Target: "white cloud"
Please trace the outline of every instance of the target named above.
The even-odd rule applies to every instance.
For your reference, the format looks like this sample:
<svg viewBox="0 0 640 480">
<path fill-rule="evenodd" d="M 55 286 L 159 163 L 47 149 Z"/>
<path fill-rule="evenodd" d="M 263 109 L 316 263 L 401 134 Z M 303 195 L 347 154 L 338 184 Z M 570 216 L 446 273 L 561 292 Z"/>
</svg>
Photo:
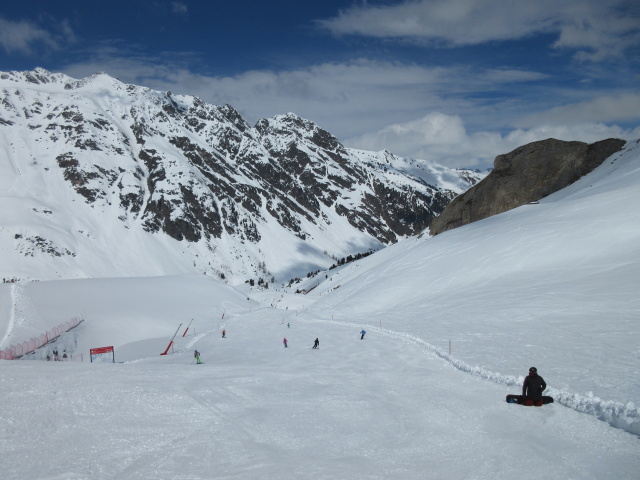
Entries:
<svg viewBox="0 0 640 480">
<path fill-rule="evenodd" d="M 577 51 L 577 58 L 585 60 L 602 60 L 612 56 L 621 56 L 626 48 L 639 44 L 640 22 L 637 9 L 631 0 L 564 0 L 560 2 L 553 0 L 515 0 L 507 2 L 500 0 L 413 0 L 394 5 L 359 5 L 341 12 L 337 17 L 318 21 L 319 26 L 336 35 L 357 35 L 381 38 L 392 38 L 432 45 L 457 46 L 475 45 L 495 41 L 522 39 L 537 34 L 557 34 L 558 38 L 553 47 L 558 48 L 568 48 Z"/>
<path fill-rule="evenodd" d="M 546 8 L 535 8 L 519 2 L 495 2 L 480 0 L 424 0 L 420 1 L 406 1 L 397 5 L 377 6 L 361 5 L 343 11 L 335 18 L 317 22 L 335 35 L 347 34 L 386 38 L 400 38 L 428 42 L 443 42 L 450 45 L 471 45 L 494 40 L 521 38 L 535 31 L 550 30 L 553 24 L 553 17 Z M 547 0 L 537 2 L 543 5 L 551 3 Z"/>
<path fill-rule="evenodd" d="M 574 23 L 567 23 L 561 27 L 559 39 L 552 45 L 558 49 L 573 49 L 577 51 L 575 56 L 579 60 L 596 62 L 606 60 L 610 57 L 622 57 L 627 49 L 640 46 L 640 17 L 624 16 L 612 12 L 602 11 L 594 13 L 594 18 L 583 17 Z"/>
<path fill-rule="evenodd" d="M 172 8 L 172 12 L 178 14 L 183 15 L 188 13 L 188 9 L 187 5 L 181 2 L 172 2 L 171 7 Z"/>
<path fill-rule="evenodd" d="M 17 22 L 6 20 L 0 17 L 0 44 L 5 51 L 11 54 L 16 53 L 31 54 L 36 46 L 43 45 L 48 48 L 56 50 L 60 48 L 67 43 L 74 41 L 74 35 L 67 21 L 59 22 L 51 22 L 52 30 L 46 30 L 28 21 L 17 21 Z M 53 33 L 56 29 L 59 33 Z"/>
<path fill-rule="evenodd" d="M 43 43 L 51 47 L 55 47 L 56 43 L 52 35 L 48 32 L 40 28 L 29 22 L 24 21 L 14 22 L 5 20 L 0 17 L 0 43 L 7 53 L 13 53 L 18 52 L 27 54 L 31 53 L 32 47 L 35 43 Z"/>
<path fill-rule="evenodd" d="M 531 100 L 507 96 L 506 89 L 546 78 L 537 72 L 503 69 L 472 70 L 468 67 L 433 67 L 361 60 L 345 63 L 328 63 L 290 71 L 250 71 L 228 77 L 218 77 L 195 74 L 181 64 L 168 62 L 163 59 L 119 55 L 112 47 L 103 50 L 93 62 L 71 65 L 63 71 L 73 77 L 80 78 L 103 70 L 125 82 L 180 94 L 195 95 L 210 103 L 233 105 L 250 124 L 261 118 L 291 112 L 313 121 L 336 136 L 348 146 L 370 150 L 386 149 L 403 156 L 434 160 L 451 167 L 475 166 L 486 167 L 491 165 L 496 155 L 510 151 L 523 144 L 551 137 L 591 142 L 612 136 L 630 138 L 634 133 L 606 122 L 640 120 L 638 94 L 611 95 L 526 116 L 530 112 L 540 108 L 535 97 Z M 490 103 L 482 96 L 489 93 Z M 179 57 L 172 53 L 172 61 Z"/>
<path fill-rule="evenodd" d="M 634 92 L 628 92 L 614 95 L 605 95 L 582 102 L 555 107 L 549 110 L 526 116 L 517 123 L 521 126 L 528 127 L 540 124 L 557 125 L 580 123 L 603 122 L 623 122 L 637 120 L 640 116 L 640 93 Z"/>
<path fill-rule="evenodd" d="M 230 104 L 240 111 L 250 122 L 266 117 L 291 111 L 316 122 L 336 134 L 354 135 L 369 128 L 377 129 L 388 123 L 406 119 L 406 109 L 411 110 L 410 116 L 417 116 L 424 107 L 442 105 L 437 91 L 443 91 L 444 85 L 452 86 L 447 78 L 462 78 L 460 74 L 449 69 L 424 67 L 360 60 L 347 63 L 328 63 L 291 71 L 249 71 L 230 77 L 218 77 L 195 74 L 178 64 L 169 64 L 161 59 L 119 56 L 110 49 L 104 49 L 91 61 L 70 65 L 63 70 L 70 76 L 80 78 L 103 70 L 123 81 L 162 90 L 170 90 L 175 93 L 194 95 L 214 104 Z"/>
<path fill-rule="evenodd" d="M 493 92 L 508 85 L 515 85 L 546 78 L 539 73 L 512 69 L 497 69 L 475 70 L 465 66 L 433 67 L 361 59 L 345 63 L 326 63 L 290 71 L 249 71 L 230 77 L 218 77 L 195 74 L 175 61 L 176 55 L 170 56 L 174 64 L 161 59 L 119 55 L 111 46 L 97 53 L 94 60 L 68 66 L 64 70 L 69 76 L 80 78 L 103 70 L 125 82 L 146 86 L 160 90 L 170 90 L 174 93 L 195 95 L 210 103 L 232 105 L 251 123 L 261 118 L 291 112 L 312 120 L 341 138 L 356 136 L 368 131 L 376 131 L 389 124 L 405 122 L 409 118 L 418 118 L 430 110 L 462 113 L 477 109 L 477 99 L 469 99 L 470 93 Z"/>
<path fill-rule="evenodd" d="M 435 161 L 448 167 L 473 167 L 486 168 L 493 165 L 493 161 L 497 155 L 507 153 L 520 146 L 532 142 L 549 138 L 570 141 L 581 141 L 590 143 L 611 137 L 629 139 L 640 138 L 640 126 L 633 130 L 626 130 L 617 126 L 610 126 L 600 123 L 586 123 L 542 125 L 529 129 L 516 129 L 504 135 L 496 131 L 482 131 L 470 133 L 466 130 L 463 120 L 458 116 L 432 112 L 419 119 L 404 123 L 389 125 L 382 129 L 345 140 L 345 146 L 371 151 L 388 150 L 396 154 L 408 157 Z"/>
</svg>

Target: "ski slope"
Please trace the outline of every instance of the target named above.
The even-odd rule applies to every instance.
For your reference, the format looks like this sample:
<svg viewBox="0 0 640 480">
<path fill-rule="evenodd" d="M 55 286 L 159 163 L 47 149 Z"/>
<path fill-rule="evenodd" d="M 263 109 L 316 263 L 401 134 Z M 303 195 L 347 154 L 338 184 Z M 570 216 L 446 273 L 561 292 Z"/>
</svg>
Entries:
<svg viewBox="0 0 640 480">
<path fill-rule="evenodd" d="M 514 478 L 637 479 L 640 468 L 639 376 L 640 353 L 640 151 L 634 143 L 574 185 L 534 204 L 434 237 L 413 238 L 352 263 L 308 279 L 290 289 L 251 290 L 246 286 L 230 287 L 204 276 L 92 279 L 0 285 L 0 349 L 81 313 L 87 320 L 57 341 L 58 350 L 88 353 L 88 348 L 115 345 L 116 364 L 44 362 L 45 350 L 18 361 L 0 361 L 3 407 L 0 411 L 0 477 L 10 479 L 280 479 L 427 479 Z M 517 393 L 529 366 L 536 366 L 559 402 L 536 409 L 504 403 L 505 394 Z M 159 356 L 181 322 L 172 355 Z M 192 352 L 199 349 L 204 365 L 194 365 Z M 314 287 L 308 295 L 294 294 L 294 289 Z M 192 318 L 193 323 L 186 337 L 179 336 Z M 311 349 L 314 338 L 320 339 L 320 349 Z M 364 340 L 358 336 L 362 327 L 368 332 Z"/>
<path fill-rule="evenodd" d="M 421 344 L 384 331 L 369 329 L 365 340 L 360 341 L 357 327 L 307 318 L 300 312 L 263 308 L 255 311 L 225 314 L 228 338 L 221 339 L 218 327 L 179 339 L 174 355 L 162 357 L 155 355 L 121 364 L 25 361 L 3 362 L 2 385 L 15 385 L 3 402 L 0 468 L 4 478 L 67 479 L 102 478 L 378 478 L 383 479 L 440 478 L 512 478 L 524 471 L 535 472 L 530 478 L 633 478 L 639 469 L 638 438 L 597 419 L 557 404 L 536 409 L 503 403 L 505 393 L 515 390 L 460 372 Z M 192 349 L 201 351 L 204 365 L 193 364 Z M 320 350 L 310 348 L 315 337 L 320 338 Z M 151 347 L 142 342 L 137 345 L 140 353 Z M 285 335 L 290 343 L 286 350 L 281 342 Z"/>
</svg>

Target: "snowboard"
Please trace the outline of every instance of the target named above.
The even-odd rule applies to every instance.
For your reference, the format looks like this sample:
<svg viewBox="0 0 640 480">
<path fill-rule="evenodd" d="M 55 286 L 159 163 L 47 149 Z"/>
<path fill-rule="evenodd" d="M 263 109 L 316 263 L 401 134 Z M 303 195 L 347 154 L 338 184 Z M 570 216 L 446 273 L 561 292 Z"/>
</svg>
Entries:
<svg viewBox="0 0 640 480">
<path fill-rule="evenodd" d="M 524 399 L 522 395 L 515 395 L 511 394 L 506 396 L 506 403 L 514 403 L 527 406 L 540 406 L 554 402 L 553 398 L 549 396 L 543 396 L 537 402 L 530 399 Z"/>
</svg>

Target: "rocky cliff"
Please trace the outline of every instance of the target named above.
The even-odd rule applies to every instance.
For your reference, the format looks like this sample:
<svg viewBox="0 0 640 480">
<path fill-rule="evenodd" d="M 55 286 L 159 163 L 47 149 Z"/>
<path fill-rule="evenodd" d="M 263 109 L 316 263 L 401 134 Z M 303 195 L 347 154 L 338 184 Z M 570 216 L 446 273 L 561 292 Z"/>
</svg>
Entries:
<svg viewBox="0 0 640 480">
<path fill-rule="evenodd" d="M 626 141 L 618 139 L 609 139 L 591 144 L 547 139 L 522 146 L 507 154 L 497 156 L 494 162 L 494 169 L 485 179 L 454 199 L 430 225 L 430 233 L 434 235 L 504 212 L 530 202 L 534 202 L 571 184 L 597 167 L 607 158 L 624 147 Z"/>
<path fill-rule="evenodd" d="M 257 276 L 287 279 L 332 264 L 336 258 L 377 249 L 424 230 L 449 201 L 485 175 L 449 169 L 435 163 L 398 157 L 386 151 L 368 152 L 345 148 L 333 135 L 312 122 L 291 113 L 264 119 L 251 127 L 233 107 L 207 104 L 197 97 L 161 92 L 123 83 L 103 73 L 79 80 L 39 69 L 29 72 L 0 72 L 0 275 L 10 278 L 72 278 L 100 275 L 129 276 L 200 272 L 234 282 Z"/>
</svg>

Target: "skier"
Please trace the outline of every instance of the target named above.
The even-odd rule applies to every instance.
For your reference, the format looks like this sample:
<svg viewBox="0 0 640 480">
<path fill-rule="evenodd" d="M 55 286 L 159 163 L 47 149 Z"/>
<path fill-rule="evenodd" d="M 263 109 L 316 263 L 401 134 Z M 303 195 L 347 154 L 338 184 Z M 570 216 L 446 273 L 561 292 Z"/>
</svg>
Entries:
<svg viewBox="0 0 640 480">
<path fill-rule="evenodd" d="M 522 396 L 525 404 L 540 406 L 542 405 L 542 394 L 546 387 L 547 386 L 543 378 L 537 374 L 537 368 L 532 366 L 529 370 L 529 374 L 525 379 L 523 383 Z"/>
<path fill-rule="evenodd" d="M 314 342 L 313 350 L 314 349 L 318 349 L 319 347 L 319 340 L 317 337 Z"/>
<path fill-rule="evenodd" d="M 196 349 L 194 352 L 194 356 L 196 360 L 197 364 L 201 364 L 202 363 L 200 358 L 200 354 Z"/>
<path fill-rule="evenodd" d="M 290 323 L 287 323 L 287 327 L 290 328 Z"/>
<path fill-rule="evenodd" d="M 288 348 L 286 336 L 283 340 L 284 348 Z"/>
<path fill-rule="evenodd" d="M 364 337 L 366 333 L 367 332 L 363 329 L 360 333 L 361 333 L 361 340 L 365 338 Z"/>
<path fill-rule="evenodd" d="M 226 338 L 226 331 L 224 328 L 222 331 L 222 338 Z"/>
</svg>

